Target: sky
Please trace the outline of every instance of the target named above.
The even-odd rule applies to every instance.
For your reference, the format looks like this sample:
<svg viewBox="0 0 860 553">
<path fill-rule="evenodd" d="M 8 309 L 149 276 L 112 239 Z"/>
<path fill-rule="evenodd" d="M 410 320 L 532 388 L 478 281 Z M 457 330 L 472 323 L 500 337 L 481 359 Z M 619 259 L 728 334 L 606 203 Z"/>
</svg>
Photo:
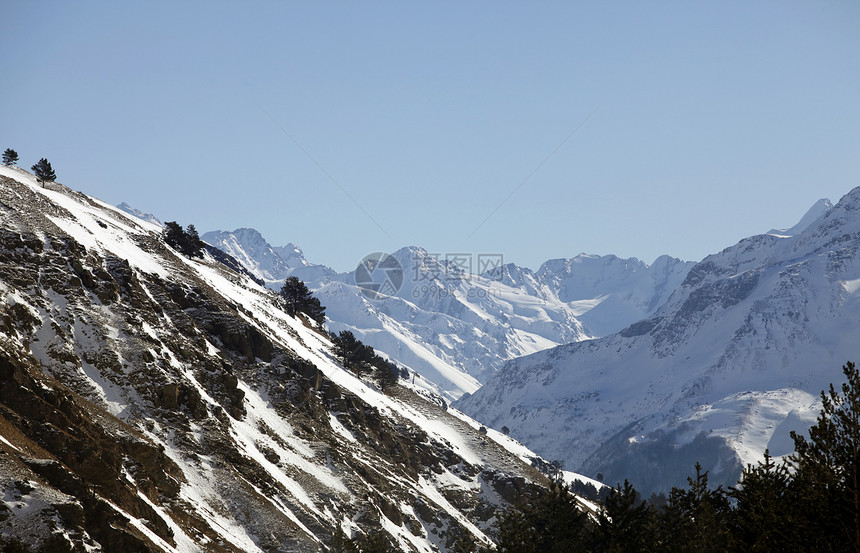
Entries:
<svg viewBox="0 0 860 553">
<path fill-rule="evenodd" d="M 5 5 L 0 30 L 0 149 L 14 148 L 25 168 L 46 156 L 62 184 L 113 204 L 126 202 L 163 220 L 195 225 L 199 232 L 254 227 L 273 245 L 299 244 L 310 261 L 350 271 L 365 254 L 418 244 L 437 254 L 502 254 L 505 261 L 537 269 L 544 260 L 586 253 L 636 257 L 648 263 L 663 254 L 695 261 L 769 228 L 790 228 L 820 197 L 837 200 L 860 182 L 860 5 L 857 1 L 403 2 L 44 2 L 36 0 Z"/>
</svg>

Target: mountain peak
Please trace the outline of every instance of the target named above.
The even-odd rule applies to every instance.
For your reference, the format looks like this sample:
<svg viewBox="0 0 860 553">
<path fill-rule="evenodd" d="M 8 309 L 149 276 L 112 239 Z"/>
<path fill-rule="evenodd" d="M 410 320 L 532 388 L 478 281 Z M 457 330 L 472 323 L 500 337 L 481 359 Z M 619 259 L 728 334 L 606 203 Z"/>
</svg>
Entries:
<svg viewBox="0 0 860 553">
<path fill-rule="evenodd" d="M 152 214 L 143 212 L 131 206 L 125 202 L 123 202 L 115 207 L 131 215 L 140 219 L 159 226 L 164 226 L 160 220 Z"/>
<path fill-rule="evenodd" d="M 202 235 L 202 239 L 234 257 L 254 275 L 269 283 L 285 279 L 290 268 L 282 258 L 256 229 L 250 228 L 239 228 L 233 231 L 211 231 Z"/>
<path fill-rule="evenodd" d="M 513 434 L 546 457 L 560 459 L 586 474 L 604 473 L 610 482 L 628 478 L 643 494 L 684 484 L 684 470 L 699 461 L 716 484 L 734 484 L 745 464 L 758 462 L 766 448 L 774 457 L 791 453 L 788 430 L 802 431 L 818 414 L 817 393 L 840 378 L 840 364 L 856 355 L 860 298 L 860 188 L 855 188 L 833 207 L 827 199 L 817 201 L 800 223 L 778 235 L 754 235 L 700 261 L 654 313 L 618 333 L 587 342 L 562 346 L 510 361 L 478 391 L 457 403 L 457 407 L 493 426 L 507 425 Z M 565 428 L 564 436 L 546 433 L 546 428 Z"/>
<path fill-rule="evenodd" d="M 786 237 L 794 236 L 801 233 L 813 223 L 833 208 L 832 202 L 826 198 L 822 198 L 815 203 L 794 226 L 784 229 L 772 229 L 764 234 Z M 859 188 L 854 190 L 860 190 Z"/>
</svg>

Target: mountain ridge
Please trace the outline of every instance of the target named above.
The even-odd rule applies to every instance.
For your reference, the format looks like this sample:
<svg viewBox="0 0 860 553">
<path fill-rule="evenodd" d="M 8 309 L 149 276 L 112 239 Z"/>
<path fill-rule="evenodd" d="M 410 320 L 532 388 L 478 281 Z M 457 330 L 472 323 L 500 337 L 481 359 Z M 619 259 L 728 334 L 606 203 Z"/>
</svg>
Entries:
<svg viewBox="0 0 860 553">
<path fill-rule="evenodd" d="M 439 392 L 452 400 L 473 391 L 508 359 L 564 343 L 594 337 L 589 325 L 603 331 L 616 330 L 651 312 L 683 278 L 692 263 L 662 255 L 650 266 L 636 259 L 582 254 L 574 258 L 547 261 L 537 272 L 511 264 L 499 264 L 479 273 L 471 271 L 482 262 L 472 258 L 463 259 L 435 254 L 417 246 L 406 246 L 390 254 L 403 276 L 394 294 L 369 297 L 357 282 L 355 272 L 337 274 L 321 265 L 311 265 L 281 273 L 303 279 L 326 307 L 329 327 L 335 331 L 348 330 L 379 351 L 413 369 L 436 385 Z M 239 234 L 220 231 L 203 235 L 214 238 L 253 272 L 262 262 L 251 251 L 276 250 L 255 234 L 255 241 L 243 246 Z M 270 280 L 268 286 L 276 287 L 278 283 Z"/>
<path fill-rule="evenodd" d="M 818 414 L 817 394 L 831 382 L 840 379 L 836 368 L 858 354 L 856 313 L 860 307 L 854 283 L 860 281 L 860 267 L 856 254 L 860 246 L 860 191 L 857 187 L 794 236 L 756 235 L 703 259 L 691 269 L 681 285 L 654 314 L 602 339 L 562 346 L 510 362 L 480 390 L 455 405 L 492 426 L 507 425 L 514 435 L 547 457 L 564 459 L 570 467 L 590 475 L 602 471 L 609 480 L 628 478 L 644 493 L 663 491 L 680 483 L 695 462 L 700 461 L 715 483 L 733 485 L 743 464 L 758 461 L 767 446 L 775 457 L 786 453 L 787 437 L 775 435 L 776 430 L 792 423 L 801 433 Z M 563 440 L 545 433 L 544 428 L 562 428 Z"/>
<path fill-rule="evenodd" d="M 130 217 L 124 211 L 53 182 L 43 186 L 23 170 L 0 168 L 0 444 L 1 534 L 39 548 L 54 537 L 89 551 L 192 552 L 319 551 L 337 528 L 357 537 L 379 533 L 394 551 L 447 553 L 460 536 L 490 545 L 494 513 L 512 500 L 517 491 L 549 481 L 531 465 L 534 454 L 501 433 L 487 429 L 405 380 L 383 393 L 372 377 L 360 378 L 340 365 L 328 336 L 311 322 L 285 315 L 275 294 L 204 252 L 202 258 L 186 258 L 163 243 L 160 226 Z"/>
</svg>

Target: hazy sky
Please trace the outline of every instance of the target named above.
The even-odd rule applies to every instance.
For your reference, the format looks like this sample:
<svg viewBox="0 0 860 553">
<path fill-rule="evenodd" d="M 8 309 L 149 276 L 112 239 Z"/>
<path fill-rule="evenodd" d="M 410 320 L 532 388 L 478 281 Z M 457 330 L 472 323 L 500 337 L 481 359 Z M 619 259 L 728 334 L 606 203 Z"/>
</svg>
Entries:
<svg viewBox="0 0 860 553">
<path fill-rule="evenodd" d="M 43 156 L 51 161 L 61 183 L 112 203 L 127 202 L 162 219 L 195 224 L 199 231 L 255 227 L 274 245 L 297 242 L 311 261 L 348 271 L 368 252 L 418 244 L 435 253 L 502 253 L 507 260 L 536 269 L 543 260 L 585 252 L 639 257 L 649 263 L 661 253 L 696 261 L 749 235 L 793 225 L 818 198 L 837 200 L 860 182 L 860 2 L 844 1 L 616 2 L 18 2 L 3 6 L 0 30 L 0 148 L 16 148 L 26 169 Z"/>
</svg>

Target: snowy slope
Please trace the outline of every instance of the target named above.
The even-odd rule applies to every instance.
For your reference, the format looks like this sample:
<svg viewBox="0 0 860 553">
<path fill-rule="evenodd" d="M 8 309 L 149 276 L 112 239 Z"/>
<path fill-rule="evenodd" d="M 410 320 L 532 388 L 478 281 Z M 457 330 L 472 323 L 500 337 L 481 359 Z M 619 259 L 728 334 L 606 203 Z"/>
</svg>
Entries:
<svg viewBox="0 0 860 553">
<path fill-rule="evenodd" d="M 339 281 L 322 286 L 316 293 L 326 307 L 330 327 L 335 330 L 350 329 L 371 345 L 439 385 L 448 397 L 458 397 L 464 392 L 472 392 L 507 359 L 539 351 L 562 343 L 580 340 L 588 336 L 568 306 L 561 302 L 539 298 L 485 276 L 462 273 L 419 247 L 401 248 L 392 254 L 402 268 L 404 277 L 402 284 L 395 295 L 370 298 L 354 285 L 354 274 L 338 275 Z"/>
<path fill-rule="evenodd" d="M 570 259 L 556 259 L 545 262 L 535 276 L 552 291 L 558 299 L 569 305 L 580 307 L 579 318 L 594 336 L 604 336 L 618 331 L 630 324 L 653 313 L 683 281 L 694 262 L 686 262 L 665 255 L 657 258 L 650 266 L 635 258 L 622 259 L 612 255 L 600 256 L 582 254 Z"/>
<path fill-rule="evenodd" d="M 327 336 L 312 325 L 283 314 L 273 293 L 211 258 L 186 259 L 162 243 L 160 226 L 127 216 L 126 212 L 53 183 L 43 189 L 26 171 L 0 167 L 0 381 L 0 486 L 14 507 L 0 506 L 0 532 L 36 543 L 56 531 L 90 551 L 317 551 L 337 526 L 354 535 L 383 531 L 395 551 L 444 552 L 463 533 L 487 544 L 494 512 L 518 486 L 546 480 L 529 465 L 531 453 L 518 443 L 495 432 L 479 433 L 479 423 L 410 391 L 414 386 L 405 382 L 386 393 L 342 368 L 334 357 Z"/>
<path fill-rule="evenodd" d="M 766 447 L 776 456 L 791 452 L 788 430 L 804 431 L 818 414 L 817 393 L 841 378 L 840 365 L 860 356 L 860 187 L 793 236 L 767 234 L 751 237 L 698 263 L 656 314 L 602 339 L 566 345 L 511 362 L 475 394 L 456 403 L 459 408 L 492 426 L 508 425 L 514 435 L 546 457 L 566 460 L 568 467 L 592 475 L 602 472 L 610 483 L 627 477 L 646 492 L 680 484 L 698 460 L 717 482 L 734 483 L 742 464 L 757 461 Z"/>
<path fill-rule="evenodd" d="M 615 331 L 653 312 L 683 279 L 692 264 L 664 256 L 650 266 L 638 260 L 582 254 L 574 258 L 549 261 L 536 272 L 511 264 L 495 267 L 482 274 L 473 274 L 442 255 L 434 255 L 420 247 L 406 247 L 390 254 L 402 272 L 402 283 L 388 296 L 368 296 L 357 286 L 355 272 L 337 274 L 306 262 L 302 255 L 296 269 L 282 270 L 280 279 L 290 275 L 304 280 L 326 306 L 328 326 L 334 331 L 347 330 L 389 357 L 409 367 L 435 385 L 437 390 L 450 400 L 474 391 L 508 360 L 563 344 Z M 269 266 L 274 249 L 255 231 L 209 232 L 203 238 L 233 255 L 252 272 L 268 279 L 275 273 L 265 273 L 260 267 Z M 298 249 L 291 245 L 285 248 L 294 256 Z M 275 288 L 280 283 L 268 281 Z"/>
</svg>

